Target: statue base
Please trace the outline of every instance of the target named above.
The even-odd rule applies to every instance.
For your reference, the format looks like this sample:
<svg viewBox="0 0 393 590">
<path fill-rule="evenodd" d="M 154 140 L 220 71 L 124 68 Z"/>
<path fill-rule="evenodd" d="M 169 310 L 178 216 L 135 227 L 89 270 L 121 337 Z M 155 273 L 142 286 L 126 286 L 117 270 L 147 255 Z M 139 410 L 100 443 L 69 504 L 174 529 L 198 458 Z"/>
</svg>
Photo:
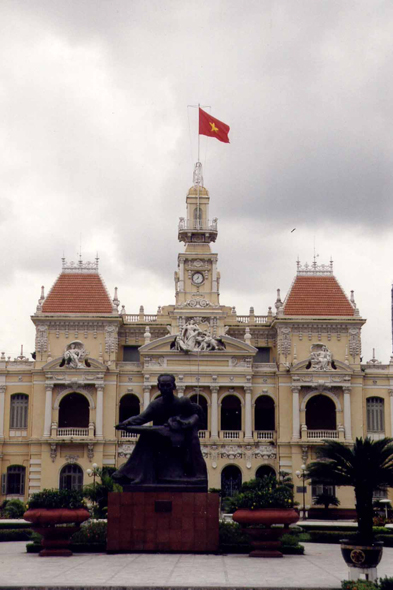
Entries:
<svg viewBox="0 0 393 590">
<path fill-rule="evenodd" d="M 217 553 L 219 545 L 219 497 L 218 493 L 190 492 L 164 492 L 157 491 L 110 493 L 108 500 L 108 520 L 107 553 L 158 552 Z"/>
</svg>

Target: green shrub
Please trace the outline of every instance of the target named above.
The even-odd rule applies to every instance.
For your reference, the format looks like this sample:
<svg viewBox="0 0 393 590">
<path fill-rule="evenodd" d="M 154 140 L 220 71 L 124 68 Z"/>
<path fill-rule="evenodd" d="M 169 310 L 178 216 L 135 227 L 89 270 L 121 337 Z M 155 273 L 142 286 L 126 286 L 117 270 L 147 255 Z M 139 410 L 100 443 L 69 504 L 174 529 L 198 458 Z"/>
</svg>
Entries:
<svg viewBox="0 0 393 590">
<path fill-rule="evenodd" d="M 83 496 L 92 501 L 93 504 L 92 511 L 94 518 L 107 518 L 108 500 L 108 494 L 111 492 L 121 492 L 122 488 L 119 484 L 115 483 L 112 477 L 113 473 L 117 470 L 113 467 L 104 467 L 102 468 L 96 468 L 95 472 L 98 478 L 96 482 L 86 485 L 83 490 Z"/>
<path fill-rule="evenodd" d="M 45 489 L 41 492 L 38 492 L 32 495 L 26 507 L 30 509 L 40 508 L 53 509 L 67 508 L 74 509 L 85 508 L 85 504 L 83 500 L 83 492 L 75 490 L 71 490 L 65 489 L 61 490 L 57 489 Z"/>
<path fill-rule="evenodd" d="M 97 543 L 102 544 L 106 544 L 107 530 L 107 522 L 101 521 L 88 521 L 86 524 L 82 525 L 79 531 L 72 536 L 71 541 L 72 544 L 82 544 L 87 545 Z"/>
<path fill-rule="evenodd" d="M 356 532 L 352 531 L 332 531 L 314 530 L 310 530 L 308 534 L 309 534 L 310 538 L 310 542 L 321 543 L 327 543 L 336 544 L 340 543 L 341 539 L 352 539 L 356 537 Z"/>
<path fill-rule="evenodd" d="M 341 584 L 342 590 L 377 590 L 378 588 L 378 583 L 374 583 L 369 581 L 358 579 L 360 580 L 354 581 L 343 580 Z"/>
<path fill-rule="evenodd" d="M 26 510 L 25 504 L 21 500 L 17 499 L 13 499 L 5 502 L 5 506 L 2 510 L 2 517 L 10 519 L 19 519 L 23 517 L 23 515 Z"/>
<path fill-rule="evenodd" d="M 380 590 L 393 590 L 393 577 L 389 577 L 385 576 L 384 578 L 380 578 L 378 581 L 378 585 Z"/>
<path fill-rule="evenodd" d="M 40 544 L 32 543 L 31 542 L 26 544 L 26 552 L 29 553 L 38 553 L 41 551 L 42 547 Z"/>
<path fill-rule="evenodd" d="M 289 479 L 284 480 L 278 479 L 274 476 L 264 476 L 266 477 L 256 479 L 243 483 L 239 492 L 232 497 L 224 499 L 224 504 L 225 510 L 232 513 L 239 509 L 246 509 L 255 510 L 267 508 L 292 508 L 294 504 L 293 485 Z"/>
<path fill-rule="evenodd" d="M 0 531 L 2 530 L 15 529 L 30 529 L 32 525 L 31 524 L 30 522 L 5 522 L 0 520 Z"/>
<path fill-rule="evenodd" d="M 286 555 L 303 555 L 305 550 L 303 545 L 297 544 L 299 545 L 293 546 L 288 546 L 282 545 L 281 550 L 282 553 Z"/>
<path fill-rule="evenodd" d="M 5 529 L 0 531 L 0 542 L 19 541 L 23 541 L 30 540 L 32 535 L 31 529 Z"/>
</svg>

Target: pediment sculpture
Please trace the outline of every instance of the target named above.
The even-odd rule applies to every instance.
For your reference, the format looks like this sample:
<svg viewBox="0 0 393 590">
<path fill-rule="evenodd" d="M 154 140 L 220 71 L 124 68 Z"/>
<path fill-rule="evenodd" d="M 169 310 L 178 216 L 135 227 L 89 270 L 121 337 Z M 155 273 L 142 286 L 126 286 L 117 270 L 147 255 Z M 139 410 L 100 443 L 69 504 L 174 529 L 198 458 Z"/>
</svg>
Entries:
<svg viewBox="0 0 393 590">
<path fill-rule="evenodd" d="M 215 338 L 207 331 L 201 329 L 195 319 L 191 319 L 183 326 L 179 334 L 175 339 L 171 346 L 172 349 L 187 353 L 198 352 L 205 352 L 221 350 L 225 350 L 225 343 L 219 338 Z"/>
<path fill-rule="evenodd" d="M 88 360 L 87 361 L 88 352 L 82 342 L 77 340 L 72 342 L 66 346 L 63 356 L 62 360 L 59 366 L 62 367 L 64 366 L 75 369 L 79 369 L 91 366 Z"/>
<path fill-rule="evenodd" d="M 327 346 L 321 343 L 316 343 L 311 346 L 311 353 L 307 369 L 318 371 L 325 371 L 336 368 L 330 351 Z"/>
</svg>

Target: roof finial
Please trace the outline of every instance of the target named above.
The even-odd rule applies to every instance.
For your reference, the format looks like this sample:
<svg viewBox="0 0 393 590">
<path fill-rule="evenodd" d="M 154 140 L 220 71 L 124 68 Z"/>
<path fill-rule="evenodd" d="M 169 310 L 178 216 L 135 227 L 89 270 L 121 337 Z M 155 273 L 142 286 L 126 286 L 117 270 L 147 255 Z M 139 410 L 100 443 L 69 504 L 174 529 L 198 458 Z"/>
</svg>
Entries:
<svg viewBox="0 0 393 590">
<path fill-rule="evenodd" d="M 202 167 L 202 163 L 198 161 L 195 165 L 193 175 L 193 183 L 194 187 L 204 187 L 203 182 Z"/>
</svg>

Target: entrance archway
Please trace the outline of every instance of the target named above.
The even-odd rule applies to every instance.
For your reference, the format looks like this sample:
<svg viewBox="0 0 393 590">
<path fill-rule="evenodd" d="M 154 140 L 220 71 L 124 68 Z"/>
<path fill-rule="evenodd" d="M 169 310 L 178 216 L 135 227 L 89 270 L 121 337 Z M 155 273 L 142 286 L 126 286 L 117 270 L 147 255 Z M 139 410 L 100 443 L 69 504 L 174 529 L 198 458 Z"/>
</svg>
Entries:
<svg viewBox="0 0 393 590">
<path fill-rule="evenodd" d="M 235 465 L 228 465 L 222 470 L 221 477 L 221 485 L 222 497 L 231 497 L 236 494 L 240 490 L 242 483 L 242 474 L 240 469 Z"/>
</svg>

